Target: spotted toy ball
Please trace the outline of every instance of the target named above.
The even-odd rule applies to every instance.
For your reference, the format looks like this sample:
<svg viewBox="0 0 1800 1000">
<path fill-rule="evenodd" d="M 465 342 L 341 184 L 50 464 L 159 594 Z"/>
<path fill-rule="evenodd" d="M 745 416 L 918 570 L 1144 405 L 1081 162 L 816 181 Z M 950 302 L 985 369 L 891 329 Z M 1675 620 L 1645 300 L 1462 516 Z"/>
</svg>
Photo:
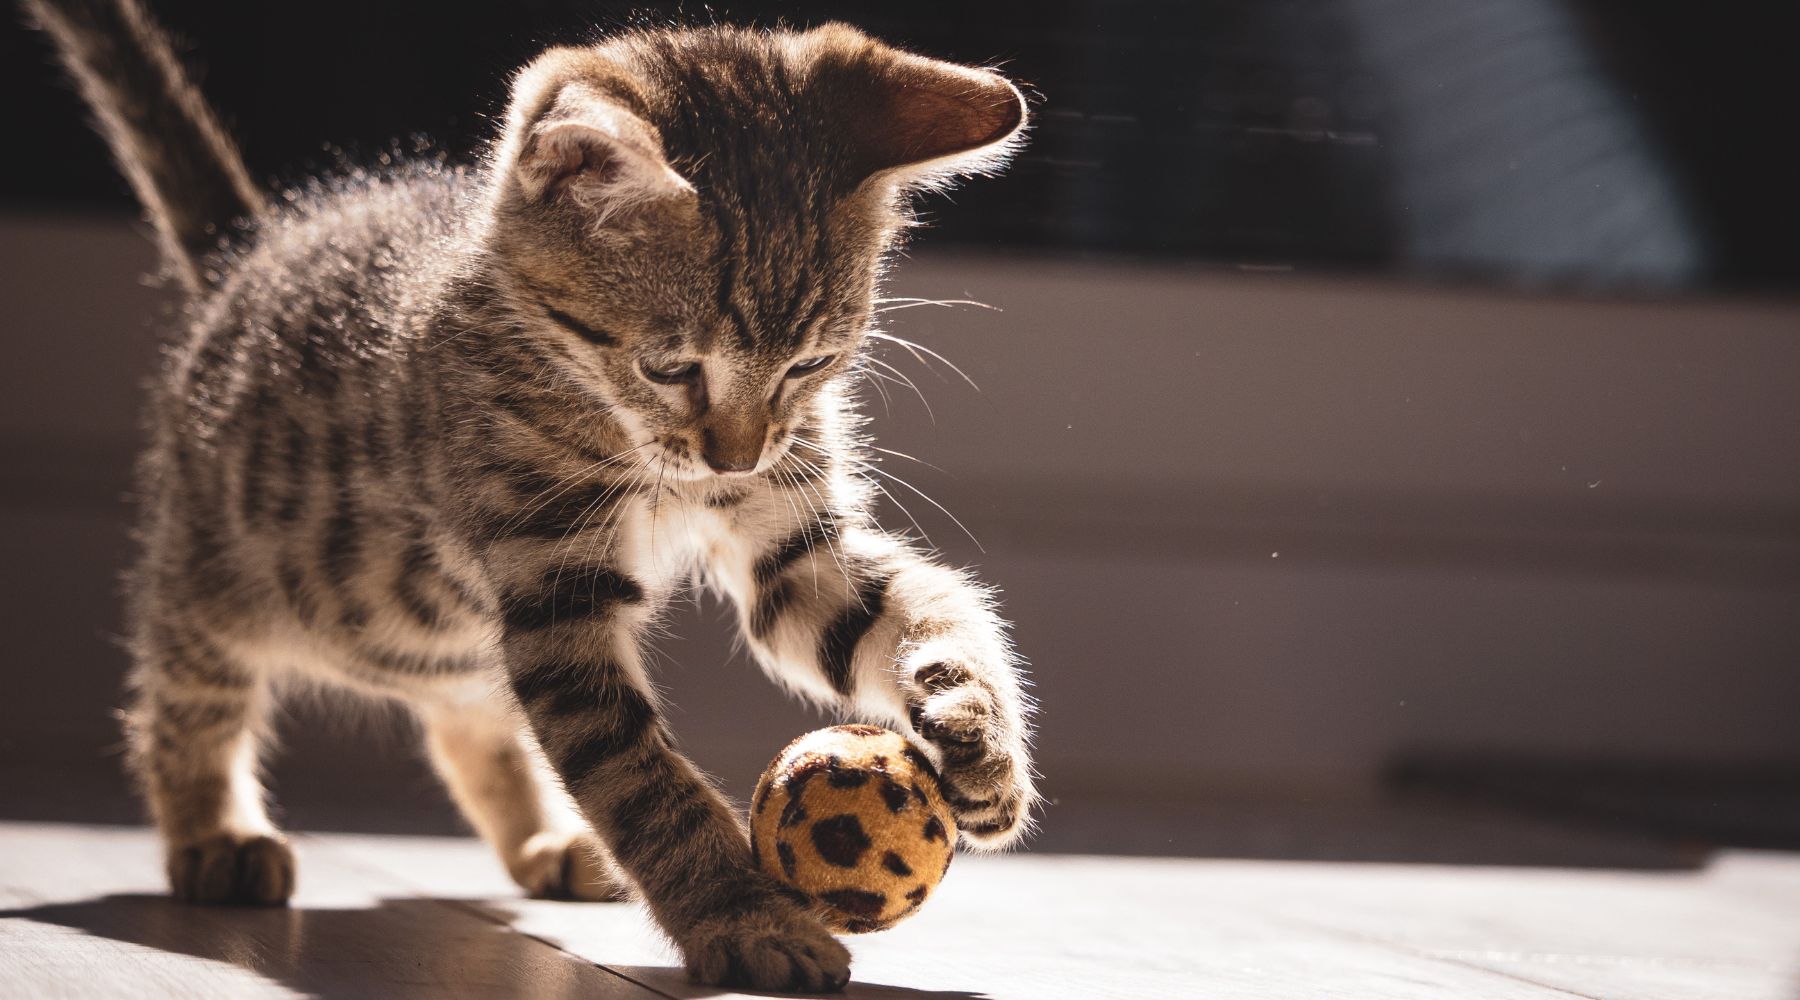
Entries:
<svg viewBox="0 0 1800 1000">
<path fill-rule="evenodd" d="M 945 874 L 953 855 L 955 828 L 930 761 L 901 735 L 870 725 L 845 725 L 814 731 L 794 741 L 774 760 L 759 780 L 751 805 L 751 843 L 756 862 L 772 876 L 814 898 L 824 922 L 841 932 L 862 933 L 886 929 L 917 911 Z"/>
</svg>

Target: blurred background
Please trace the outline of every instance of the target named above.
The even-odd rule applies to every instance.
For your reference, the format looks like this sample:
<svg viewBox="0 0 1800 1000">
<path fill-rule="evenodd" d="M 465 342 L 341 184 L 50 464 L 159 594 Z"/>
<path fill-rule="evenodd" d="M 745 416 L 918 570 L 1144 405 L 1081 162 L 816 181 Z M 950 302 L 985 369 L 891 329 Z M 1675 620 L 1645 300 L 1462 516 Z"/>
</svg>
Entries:
<svg viewBox="0 0 1800 1000">
<path fill-rule="evenodd" d="M 470 160 L 503 104 L 506 74 L 546 44 L 668 19 L 806 25 L 839 18 L 931 55 L 1002 66 L 1033 92 L 1033 140 L 1008 174 L 926 202 L 929 222 L 889 294 L 983 303 L 895 311 L 888 327 L 957 363 L 883 349 L 916 386 L 879 384 L 868 400 L 882 444 L 932 463 L 886 462 L 905 481 L 882 513 L 1001 587 L 1042 706 L 1039 760 L 1050 802 L 1034 850 L 1652 866 L 1693 864 L 1716 844 L 1800 847 L 1800 239 L 1800 187 L 1778 145 L 1797 113 L 1793 7 L 1581 0 L 1214 0 L 1007 4 L 390 2 L 289 5 L 157 0 L 259 175 L 278 185 L 406 150 Z M 143 279 L 155 263 L 144 225 L 40 39 L 10 23 L 0 34 L 12 151 L 0 161 L 0 332 L 9 359 L 0 406 L 0 597 L 10 643 L 0 666 L 0 817 L 132 823 L 141 816 L 117 766 L 118 572 L 130 558 L 128 489 L 141 381 L 153 370 L 164 294 Z M 399 714 L 294 706 L 271 782 L 293 828 L 449 832 L 461 829 Z M 725 609 L 706 599 L 679 615 L 661 667 L 684 745 L 740 799 L 773 752 L 819 719 L 783 700 L 732 646 Z"/>
</svg>

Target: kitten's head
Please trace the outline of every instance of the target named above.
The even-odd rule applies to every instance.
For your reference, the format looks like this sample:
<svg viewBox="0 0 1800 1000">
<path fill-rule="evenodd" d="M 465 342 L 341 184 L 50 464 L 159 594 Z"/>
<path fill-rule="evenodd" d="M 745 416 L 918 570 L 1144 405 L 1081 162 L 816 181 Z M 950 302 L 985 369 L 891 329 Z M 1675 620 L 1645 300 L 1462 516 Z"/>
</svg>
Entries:
<svg viewBox="0 0 1800 1000">
<path fill-rule="evenodd" d="M 552 49 L 519 74 L 494 162 L 485 237 L 490 286 L 500 289 L 519 329 L 559 371 L 560 381 L 610 418 L 638 460 L 688 479 L 765 471 L 786 452 L 816 398 L 849 372 L 868 324 L 880 261 L 906 223 L 909 193 L 997 167 L 1019 140 L 1026 112 L 1019 92 L 999 74 L 905 54 L 839 24 L 802 33 L 716 28 L 629 34 L 590 48 Z"/>
</svg>

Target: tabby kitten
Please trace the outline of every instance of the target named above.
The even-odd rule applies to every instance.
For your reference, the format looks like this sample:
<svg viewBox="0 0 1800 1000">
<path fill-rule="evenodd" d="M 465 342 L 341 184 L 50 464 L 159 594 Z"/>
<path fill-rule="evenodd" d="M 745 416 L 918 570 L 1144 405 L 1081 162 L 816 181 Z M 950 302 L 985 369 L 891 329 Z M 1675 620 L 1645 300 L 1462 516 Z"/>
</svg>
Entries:
<svg viewBox="0 0 1800 1000">
<path fill-rule="evenodd" d="M 272 199 L 257 185 L 136 0 L 25 0 L 58 45 L 154 225 L 188 303 L 156 395 L 142 481 L 142 560 L 131 582 L 131 759 L 164 837 L 173 892 L 190 901 L 280 904 L 293 891 L 293 855 L 266 815 L 256 764 L 273 694 L 297 681 L 321 681 L 411 705 L 422 721 L 434 763 L 459 805 L 527 891 L 605 900 L 639 893 L 700 981 L 764 989 L 833 990 L 848 981 L 848 954 L 802 905 L 754 869 L 739 816 L 674 745 L 645 672 L 639 638 L 683 589 L 701 580 L 732 596 L 749 645 L 770 676 L 805 697 L 914 733 L 931 751 L 967 842 L 998 847 L 1018 837 L 1034 803 L 1022 680 L 987 591 L 871 519 L 853 385 L 884 260 L 906 226 L 909 193 L 997 166 L 1019 139 L 1026 112 L 1018 91 L 998 74 L 908 55 L 839 25 L 808 31 L 635 31 L 589 47 L 550 49 L 518 74 L 492 155 L 473 170 L 429 165 L 337 178 Z"/>
</svg>

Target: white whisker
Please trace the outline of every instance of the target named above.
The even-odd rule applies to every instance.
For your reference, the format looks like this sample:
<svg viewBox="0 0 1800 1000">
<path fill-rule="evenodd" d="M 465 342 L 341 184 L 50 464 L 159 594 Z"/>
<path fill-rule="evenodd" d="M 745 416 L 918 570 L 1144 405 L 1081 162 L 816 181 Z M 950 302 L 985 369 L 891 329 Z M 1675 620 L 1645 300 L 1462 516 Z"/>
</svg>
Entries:
<svg viewBox="0 0 1800 1000">
<path fill-rule="evenodd" d="M 945 364 L 973 388 L 980 392 L 980 388 L 969 375 L 953 362 L 935 350 L 905 339 L 877 330 L 868 330 L 866 336 L 900 345 L 911 353 L 929 368 L 929 364 L 920 355 L 920 351 Z"/>
<path fill-rule="evenodd" d="M 969 306 L 997 312 L 1005 311 L 996 306 L 970 299 L 951 299 L 947 300 L 907 297 L 893 297 L 873 300 L 877 307 L 874 311 L 878 314 L 923 306 L 955 307 L 960 306 Z"/>
<path fill-rule="evenodd" d="M 933 409 L 921 390 L 913 381 L 897 368 L 886 362 L 872 356 L 867 356 L 867 360 L 873 364 L 878 365 L 892 374 L 891 378 L 908 387 L 916 394 L 926 409 L 929 417 L 935 427 L 936 421 Z"/>
</svg>

